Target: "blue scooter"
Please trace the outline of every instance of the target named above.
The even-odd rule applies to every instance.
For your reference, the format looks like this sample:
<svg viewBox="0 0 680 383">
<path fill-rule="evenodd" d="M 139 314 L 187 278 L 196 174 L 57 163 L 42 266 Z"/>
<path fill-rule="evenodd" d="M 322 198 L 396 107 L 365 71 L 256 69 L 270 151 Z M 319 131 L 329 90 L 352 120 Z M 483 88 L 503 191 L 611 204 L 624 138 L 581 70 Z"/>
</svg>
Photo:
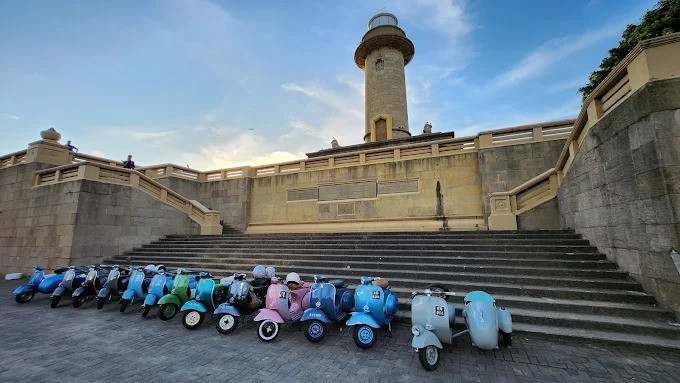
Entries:
<svg viewBox="0 0 680 383">
<path fill-rule="evenodd" d="M 345 281 L 341 279 L 335 279 L 327 282 L 323 276 L 315 275 L 312 287 L 311 286 L 309 308 L 303 314 L 301 321 L 305 323 L 304 333 L 306 338 L 311 342 L 316 343 L 322 341 L 326 334 L 326 325 L 332 321 L 338 322 L 348 315 L 354 306 L 354 295 L 347 288 Z"/>
<path fill-rule="evenodd" d="M 210 273 L 204 272 L 199 272 L 199 281 L 196 287 L 195 299 L 190 300 L 183 304 L 180 310 L 185 312 L 182 321 L 184 327 L 190 330 L 194 330 L 201 326 L 205 318 L 206 313 L 210 312 L 211 316 L 217 306 L 227 300 L 228 292 L 226 286 L 221 285 L 219 279 L 215 279 Z"/>
<path fill-rule="evenodd" d="M 96 297 L 106 281 L 108 276 L 108 272 L 107 270 L 95 265 L 90 265 L 83 283 L 72 292 L 72 304 L 74 308 L 78 308 L 82 306 L 86 300 Z"/>
<path fill-rule="evenodd" d="M 120 312 L 124 312 L 130 304 L 134 303 L 135 298 L 139 299 L 143 299 L 147 293 L 150 281 L 147 277 L 147 271 L 142 267 L 136 267 L 130 276 L 127 287 L 120 300 Z"/>
<path fill-rule="evenodd" d="M 155 306 L 160 299 L 171 291 L 173 282 L 173 273 L 166 271 L 164 267 L 160 267 L 151 271 L 155 273 L 149 285 L 148 292 L 144 299 L 142 306 L 143 310 L 142 317 L 146 318 L 151 309 Z"/>
<path fill-rule="evenodd" d="M 256 297 L 251 296 L 251 283 L 246 280 L 246 274 L 240 273 L 235 273 L 228 291 L 227 302 L 220 304 L 215 310 L 213 315 L 217 316 L 216 328 L 218 332 L 225 335 L 233 332 L 237 327 L 240 319 L 245 320 L 245 315 L 253 314 L 265 305 L 265 297 L 269 284 L 266 283 L 256 287 L 252 287 L 253 293 Z M 259 301 L 253 302 L 254 298 Z"/>
<path fill-rule="evenodd" d="M 347 326 L 354 326 L 353 331 L 353 339 L 355 343 L 359 348 L 366 349 L 373 347 L 377 340 L 377 337 L 374 330 L 382 326 L 387 325 L 391 335 L 391 322 L 398 308 L 398 301 L 397 296 L 391 293 L 391 287 L 386 280 L 382 280 L 379 278 L 361 277 L 361 285 L 356 288 L 355 293 L 355 311 L 347 322 Z"/>
<path fill-rule="evenodd" d="M 64 267 L 54 270 L 55 274 L 45 276 L 44 268 L 36 264 L 33 268 L 34 272 L 28 283 L 18 287 L 13 291 L 16 303 L 29 303 L 34 297 L 36 292 L 51 294 L 57 287 L 64 277 L 64 272 L 68 269 Z"/>
<path fill-rule="evenodd" d="M 69 266 L 67 270 L 64 274 L 63 280 L 59 285 L 54 291 L 51 297 L 50 308 L 56 308 L 58 304 L 62 297 L 66 294 L 71 295 L 77 287 L 81 286 L 85 280 L 85 275 L 82 269 L 78 269 L 74 266 Z"/>
</svg>

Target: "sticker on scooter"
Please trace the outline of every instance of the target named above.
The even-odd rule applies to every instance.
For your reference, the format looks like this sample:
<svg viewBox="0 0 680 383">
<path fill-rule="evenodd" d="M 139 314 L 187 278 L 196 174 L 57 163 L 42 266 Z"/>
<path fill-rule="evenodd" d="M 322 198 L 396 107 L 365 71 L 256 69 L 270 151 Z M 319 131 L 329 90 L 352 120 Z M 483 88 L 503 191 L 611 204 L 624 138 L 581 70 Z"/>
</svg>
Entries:
<svg viewBox="0 0 680 383">
<path fill-rule="evenodd" d="M 435 306 L 435 315 L 438 316 L 445 316 L 444 306 Z"/>
<path fill-rule="evenodd" d="M 286 299 L 287 297 L 287 292 L 285 291 L 280 291 L 280 294 L 279 295 L 281 299 Z"/>
<path fill-rule="evenodd" d="M 381 295 L 381 291 L 379 290 L 374 290 L 372 293 L 372 299 L 376 299 L 379 300 Z"/>
</svg>

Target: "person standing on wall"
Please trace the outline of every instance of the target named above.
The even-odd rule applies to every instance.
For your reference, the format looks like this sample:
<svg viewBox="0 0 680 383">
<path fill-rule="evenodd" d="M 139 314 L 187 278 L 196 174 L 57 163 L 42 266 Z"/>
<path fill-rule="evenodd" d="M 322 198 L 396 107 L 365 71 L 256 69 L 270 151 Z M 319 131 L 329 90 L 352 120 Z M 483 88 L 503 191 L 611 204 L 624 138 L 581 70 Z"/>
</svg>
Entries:
<svg viewBox="0 0 680 383">
<path fill-rule="evenodd" d="M 132 162 L 132 155 L 128 155 L 127 158 L 127 160 L 123 161 L 123 167 L 127 169 L 135 169 L 135 164 L 133 160 Z"/>
<path fill-rule="evenodd" d="M 78 152 L 78 148 L 71 144 L 71 140 L 68 140 L 66 144 L 66 148 L 67 147 L 69 151 L 76 152 Z"/>
</svg>

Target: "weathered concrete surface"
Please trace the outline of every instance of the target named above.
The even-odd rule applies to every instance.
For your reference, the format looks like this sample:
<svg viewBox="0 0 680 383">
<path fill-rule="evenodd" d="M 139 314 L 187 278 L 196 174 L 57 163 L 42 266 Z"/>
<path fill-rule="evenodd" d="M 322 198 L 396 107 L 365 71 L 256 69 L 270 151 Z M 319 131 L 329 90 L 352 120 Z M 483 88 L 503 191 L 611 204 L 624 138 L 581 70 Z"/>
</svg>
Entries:
<svg viewBox="0 0 680 383">
<path fill-rule="evenodd" d="M 184 213 L 157 200 L 138 190 L 119 185 L 84 180 L 78 182 L 80 186 L 78 196 L 77 215 L 73 237 L 70 263 L 78 265 L 101 261 L 169 234 L 200 234 L 200 227 Z"/>
<path fill-rule="evenodd" d="M 491 193 L 508 191 L 546 171 L 555 166 L 560 153 L 565 144 L 565 140 L 555 140 L 528 144 L 482 149 L 478 150 L 479 164 L 479 171 L 481 182 L 482 198 L 484 217 L 486 222 L 491 212 L 489 198 Z M 551 227 L 559 227 L 556 222 Z M 556 212 L 549 213 L 554 216 Z"/>
<path fill-rule="evenodd" d="M 174 177 L 168 177 L 157 180 L 160 183 L 168 187 L 187 198 L 196 200 L 205 206 L 209 208 L 220 212 L 220 218 L 225 224 L 243 231 L 247 228 L 248 220 L 248 211 L 249 197 L 251 192 L 253 179 L 245 178 L 224 181 L 204 182 L 203 183 Z"/>
<path fill-rule="evenodd" d="M 582 145 L 558 192 L 558 206 L 567 226 L 574 228 L 636 279 L 665 306 L 680 314 L 680 274 L 670 255 L 671 248 L 680 248 L 680 143 L 680 80 L 665 80 L 651 83 L 642 88 L 592 127 Z"/>
<path fill-rule="evenodd" d="M 467 336 L 455 340 L 452 353 L 442 351 L 439 369 L 429 373 L 420 366 L 417 355 L 410 346 L 411 336 L 409 322 L 396 324 L 391 338 L 384 329 L 378 332 L 378 342 L 372 350 L 360 351 L 352 341 L 349 331 L 339 332 L 336 325 L 329 326 L 330 335 L 320 344 L 311 344 L 293 325 L 284 325 L 277 339 L 269 344 L 257 339 L 256 324 L 249 319 L 230 335 L 219 335 L 209 320 L 195 331 L 184 330 L 179 317 L 167 322 L 160 321 L 155 310 L 144 320 L 138 305 L 131 306 L 124 314 L 118 313 L 118 304 L 114 303 L 96 311 L 91 300 L 79 309 L 71 308 L 68 298 L 55 309 L 49 309 L 48 296 L 38 295 L 30 304 L 18 305 L 8 293 L 0 295 L 0 326 L 4 329 L 3 346 L 0 350 L 0 382 L 97 382 L 102 381 L 133 382 L 202 381 L 273 382 L 599 382 L 680 382 L 680 352 L 620 346 L 584 341 L 577 342 L 547 339 L 523 335 L 514 337 L 511 349 L 481 351 L 471 346 Z M 9 292 L 17 284 L 0 281 L 0 291 Z"/>
<path fill-rule="evenodd" d="M 564 229 L 566 226 L 558 208 L 556 199 L 552 199 L 517 216 L 517 221 L 518 229 L 523 230 L 531 230 Z"/>
</svg>

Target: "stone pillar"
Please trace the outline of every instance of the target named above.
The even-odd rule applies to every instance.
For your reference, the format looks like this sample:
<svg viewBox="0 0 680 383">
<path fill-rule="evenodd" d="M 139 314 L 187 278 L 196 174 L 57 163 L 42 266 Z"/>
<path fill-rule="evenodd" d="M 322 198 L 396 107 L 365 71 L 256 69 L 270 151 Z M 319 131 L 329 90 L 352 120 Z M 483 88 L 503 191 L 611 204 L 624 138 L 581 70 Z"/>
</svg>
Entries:
<svg viewBox="0 0 680 383">
<path fill-rule="evenodd" d="M 355 53 L 355 62 L 357 66 L 365 71 L 365 127 L 364 142 L 382 141 L 394 138 L 410 137 L 408 121 L 405 78 L 405 67 L 410 61 L 414 54 L 414 45 L 406 36 L 405 32 L 398 27 L 397 17 L 388 13 L 379 13 L 369 21 L 369 30 L 363 37 L 361 42 Z"/>
</svg>

